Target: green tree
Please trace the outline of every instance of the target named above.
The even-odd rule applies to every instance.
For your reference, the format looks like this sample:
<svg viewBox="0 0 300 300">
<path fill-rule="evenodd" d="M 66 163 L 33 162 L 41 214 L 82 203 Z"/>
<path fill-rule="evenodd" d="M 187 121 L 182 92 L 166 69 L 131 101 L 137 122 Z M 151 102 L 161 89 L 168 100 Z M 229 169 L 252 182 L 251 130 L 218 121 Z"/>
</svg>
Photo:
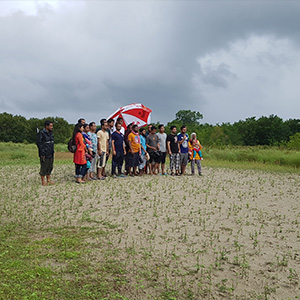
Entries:
<svg viewBox="0 0 300 300">
<path fill-rule="evenodd" d="M 201 120 L 203 119 L 203 115 L 200 113 L 195 111 L 187 110 L 181 110 L 176 113 L 176 120 L 180 122 L 185 125 L 199 125 Z"/>
</svg>

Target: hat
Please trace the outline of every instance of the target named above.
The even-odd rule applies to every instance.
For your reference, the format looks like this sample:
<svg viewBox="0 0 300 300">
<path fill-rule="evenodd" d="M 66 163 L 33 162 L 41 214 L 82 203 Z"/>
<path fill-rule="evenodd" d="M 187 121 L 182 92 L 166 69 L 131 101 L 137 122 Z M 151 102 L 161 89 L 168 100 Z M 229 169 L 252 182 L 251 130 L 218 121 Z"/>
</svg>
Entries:
<svg viewBox="0 0 300 300">
<path fill-rule="evenodd" d="M 146 153 L 145 156 L 146 161 L 149 161 L 150 160 L 150 156 L 149 153 Z"/>
</svg>

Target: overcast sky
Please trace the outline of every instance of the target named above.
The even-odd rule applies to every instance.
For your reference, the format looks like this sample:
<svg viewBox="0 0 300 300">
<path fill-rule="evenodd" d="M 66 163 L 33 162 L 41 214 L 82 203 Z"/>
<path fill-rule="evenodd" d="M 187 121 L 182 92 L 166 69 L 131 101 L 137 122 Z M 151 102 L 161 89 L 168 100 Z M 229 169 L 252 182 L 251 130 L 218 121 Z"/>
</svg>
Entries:
<svg viewBox="0 0 300 300">
<path fill-rule="evenodd" d="M 153 110 L 152 121 L 166 122 L 174 119 L 177 110 L 188 109 L 198 111 L 204 115 L 203 123 L 234 122 L 248 117 L 275 114 L 285 119 L 300 117 L 300 1 L 104 1 L 6 1 L 0 0 L 0 111 L 32 117 L 60 116 L 73 123 L 80 117 L 84 117 L 89 121 L 97 121 L 113 112 L 120 106 L 136 102 L 142 103 Z"/>
</svg>

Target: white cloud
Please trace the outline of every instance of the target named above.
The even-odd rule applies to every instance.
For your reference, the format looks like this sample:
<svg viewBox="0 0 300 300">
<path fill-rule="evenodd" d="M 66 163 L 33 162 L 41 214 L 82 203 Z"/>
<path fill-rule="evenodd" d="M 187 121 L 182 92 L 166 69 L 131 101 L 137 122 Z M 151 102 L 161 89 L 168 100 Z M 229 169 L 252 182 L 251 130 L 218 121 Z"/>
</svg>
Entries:
<svg viewBox="0 0 300 300">
<path fill-rule="evenodd" d="M 199 58 L 198 61 L 200 71 L 194 75 L 193 80 L 195 87 L 206 100 L 203 113 L 210 122 L 229 121 L 236 121 L 247 117 L 276 114 L 284 118 L 295 118 L 299 117 L 300 105 L 300 90 L 295 88 L 297 79 L 295 79 L 300 77 L 300 50 L 288 39 L 277 39 L 272 36 L 252 36 L 247 39 L 235 41 L 229 47 L 206 55 Z"/>
</svg>

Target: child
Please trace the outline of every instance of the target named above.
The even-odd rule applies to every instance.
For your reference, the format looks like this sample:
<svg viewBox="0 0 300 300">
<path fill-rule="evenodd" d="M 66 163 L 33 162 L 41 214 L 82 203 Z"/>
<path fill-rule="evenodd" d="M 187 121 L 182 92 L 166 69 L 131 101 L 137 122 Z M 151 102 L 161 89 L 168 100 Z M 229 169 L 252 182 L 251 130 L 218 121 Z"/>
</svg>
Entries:
<svg viewBox="0 0 300 300">
<path fill-rule="evenodd" d="M 199 158 L 197 159 L 203 160 L 202 152 L 201 151 L 202 147 L 200 147 L 200 145 L 198 141 L 197 140 L 197 144 L 196 142 L 195 144 L 192 151 L 193 151 L 193 159 L 194 161 L 197 154 L 198 154 Z"/>
</svg>

